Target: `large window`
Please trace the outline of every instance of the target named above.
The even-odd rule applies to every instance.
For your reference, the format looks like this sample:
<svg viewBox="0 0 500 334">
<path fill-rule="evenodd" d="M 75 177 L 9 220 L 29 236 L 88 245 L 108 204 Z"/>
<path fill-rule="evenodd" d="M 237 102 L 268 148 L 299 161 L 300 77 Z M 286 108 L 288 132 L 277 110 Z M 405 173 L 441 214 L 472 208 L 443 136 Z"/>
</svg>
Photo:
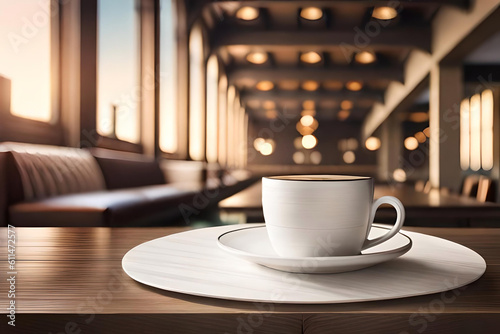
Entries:
<svg viewBox="0 0 500 334">
<path fill-rule="evenodd" d="M 97 129 L 100 134 L 105 136 L 116 137 L 121 140 L 137 143 L 140 141 L 140 111 L 141 87 L 139 77 L 140 62 L 139 31 L 139 17 L 138 6 L 135 0 L 98 0 L 98 33 L 97 108 Z"/>
<path fill-rule="evenodd" d="M 218 127 L 219 123 L 218 119 L 219 87 L 219 69 L 217 56 L 212 55 L 207 62 L 207 106 L 206 143 L 206 157 L 208 162 L 217 162 L 218 156 Z"/>
<path fill-rule="evenodd" d="M 176 153 L 178 146 L 177 88 L 177 46 L 176 37 L 177 17 L 175 7 L 174 0 L 160 0 L 160 76 L 159 80 L 160 84 L 160 146 L 161 150 L 167 153 Z"/>
<path fill-rule="evenodd" d="M 484 91 L 480 94 L 476 94 L 469 98 L 463 100 L 460 107 L 460 163 L 463 170 L 471 169 L 473 171 L 477 171 L 480 169 L 486 170 L 491 170 L 493 166 L 493 135 L 494 113 L 494 103 L 493 92 L 489 89 Z"/>
<path fill-rule="evenodd" d="M 219 112 L 218 110 L 219 118 L 219 135 L 218 156 L 218 160 L 221 165 L 225 166 L 227 162 L 227 125 L 227 98 L 228 84 L 227 75 L 222 75 L 219 81 Z"/>
<path fill-rule="evenodd" d="M 205 69 L 203 39 L 203 35 L 201 27 L 198 23 L 193 28 L 190 34 L 189 43 L 189 155 L 194 160 L 203 160 L 205 157 Z"/>
<path fill-rule="evenodd" d="M 51 67 L 51 60 L 57 60 L 57 54 L 50 54 L 55 44 L 57 45 L 57 39 L 51 36 L 57 36 L 57 28 L 55 15 L 57 8 L 51 9 L 51 1 L 26 0 L 0 0 L 0 76 L 2 81 L 10 81 L 11 88 L 10 105 L 10 112 L 16 116 L 47 122 L 53 120 L 53 111 L 55 103 L 53 103 L 54 86 L 52 72 L 56 66 Z"/>
</svg>

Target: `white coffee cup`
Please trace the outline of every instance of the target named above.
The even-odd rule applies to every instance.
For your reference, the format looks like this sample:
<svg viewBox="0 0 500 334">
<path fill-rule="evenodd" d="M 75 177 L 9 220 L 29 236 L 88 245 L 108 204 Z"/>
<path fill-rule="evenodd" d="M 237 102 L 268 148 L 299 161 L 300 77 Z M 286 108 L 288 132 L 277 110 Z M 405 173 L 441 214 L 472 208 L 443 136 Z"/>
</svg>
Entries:
<svg viewBox="0 0 500 334">
<path fill-rule="evenodd" d="M 405 217 L 405 211 L 403 205 L 397 198 L 390 196 L 385 196 L 373 201 L 373 179 L 369 177 L 337 175 L 299 175 L 295 176 L 285 176 L 263 177 L 262 182 L 262 199 L 263 209 L 266 226 L 271 243 L 277 254 L 282 257 L 313 257 L 357 255 L 363 250 L 379 244 L 393 237 L 402 227 Z M 381 204 L 388 204 L 393 206 L 397 213 L 396 223 L 387 234 L 372 240 L 367 239 L 373 222 L 376 211 Z"/>
</svg>

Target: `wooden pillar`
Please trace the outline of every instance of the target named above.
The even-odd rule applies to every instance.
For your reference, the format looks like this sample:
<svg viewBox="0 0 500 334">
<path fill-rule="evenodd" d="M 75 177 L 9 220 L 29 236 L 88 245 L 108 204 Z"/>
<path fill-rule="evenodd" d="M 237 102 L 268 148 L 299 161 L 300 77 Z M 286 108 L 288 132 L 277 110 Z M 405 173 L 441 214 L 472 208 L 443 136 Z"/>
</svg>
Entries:
<svg viewBox="0 0 500 334">
<path fill-rule="evenodd" d="M 455 64 L 450 65 L 441 63 L 432 68 L 430 78 L 430 99 L 429 103 L 430 109 L 430 139 L 429 176 L 432 187 L 435 188 L 445 187 L 458 192 L 461 183 L 462 173 L 460 166 L 460 103 L 463 97 L 464 92 L 463 73 L 462 66 Z"/>
</svg>

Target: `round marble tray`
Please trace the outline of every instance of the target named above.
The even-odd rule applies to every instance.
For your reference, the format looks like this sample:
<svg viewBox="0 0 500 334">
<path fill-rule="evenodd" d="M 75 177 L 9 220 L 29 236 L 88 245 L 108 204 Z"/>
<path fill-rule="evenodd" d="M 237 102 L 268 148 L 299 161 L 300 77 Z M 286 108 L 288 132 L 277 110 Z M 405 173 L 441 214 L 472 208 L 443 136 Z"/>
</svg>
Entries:
<svg viewBox="0 0 500 334">
<path fill-rule="evenodd" d="M 486 266 L 484 259 L 478 254 L 470 249 L 447 240 L 418 233 L 404 231 L 413 241 L 413 248 L 400 258 L 372 267 L 356 271 L 338 274 L 296 274 L 283 272 L 264 267 L 229 255 L 217 246 L 217 237 L 225 232 L 244 227 L 257 226 L 261 224 L 245 224 L 198 229 L 171 235 L 141 244 L 129 251 L 122 260 L 122 268 L 133 279 L 144 284 L 170 291 L 200 296 L 245 301 L 311 304 L 357 302 L 400 298 L 435 293 L 460 287 L 476 280 L 484 273 Z"/>
</svg>

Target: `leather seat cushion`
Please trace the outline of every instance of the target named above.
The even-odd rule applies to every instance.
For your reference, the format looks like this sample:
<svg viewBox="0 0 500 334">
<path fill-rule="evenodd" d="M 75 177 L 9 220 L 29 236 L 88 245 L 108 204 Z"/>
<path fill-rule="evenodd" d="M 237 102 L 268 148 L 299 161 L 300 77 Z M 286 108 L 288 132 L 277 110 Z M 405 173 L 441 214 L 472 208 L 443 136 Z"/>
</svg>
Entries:
<svg viewBox="0 0 500 334">
<path fill-rule="evenodd" d="M 152 186 L 110 191 L 100 191 L 82 194 L 74 194 L 54 197 L 37 201 L 20 203 L 11 206 L 9 212 L 11 223 L 16 226 L 130 226 L 147 225 L 160 219 L 174 219 L 171 221 L 161 221 L 162 225 L 172 225 L 178 221 L 173 218 L 178 218 L 181 214 L 179 207 L 180 203 L 190 204 L 195 196 L 194 192 L 186 191 L 167 185 Z"/>
</svg>

